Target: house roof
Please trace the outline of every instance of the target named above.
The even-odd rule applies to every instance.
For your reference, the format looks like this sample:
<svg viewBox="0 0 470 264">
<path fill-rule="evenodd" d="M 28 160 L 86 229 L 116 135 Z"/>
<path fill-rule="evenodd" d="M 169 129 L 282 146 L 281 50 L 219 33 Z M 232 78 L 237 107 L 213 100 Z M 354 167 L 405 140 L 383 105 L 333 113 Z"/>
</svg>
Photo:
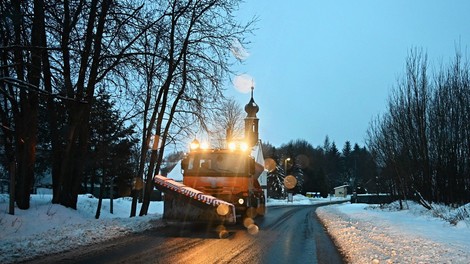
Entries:
<svg viewBox="0 0 470 264">
<path fill-rule="evenodd" d="M 170 178 L 176 181 L 183 181 L 183 175 L 181 171 L 181 159 L 173 168 L 171 171 L 169 171 L 166 177 L 169 178 Z"/>
</svg>

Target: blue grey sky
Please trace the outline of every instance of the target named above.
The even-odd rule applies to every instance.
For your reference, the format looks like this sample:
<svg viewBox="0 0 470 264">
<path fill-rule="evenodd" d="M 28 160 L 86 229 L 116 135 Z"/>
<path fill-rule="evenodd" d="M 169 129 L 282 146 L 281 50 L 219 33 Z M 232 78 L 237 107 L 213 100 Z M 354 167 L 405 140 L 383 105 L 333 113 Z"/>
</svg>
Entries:
<svg viewBox="0 0 470 264">
<path fill-rule="evenodd" d="M 383 1 L 349 0 L 336 1 L 296 0 L 292 1 L 278 0 L 251 0 L 242 4 L 238 15 L 239 21 L 246 21 L 254 16 L 259 18 L 255 34 L 249 37 L 251 44 L 245 47 L 249 54 L 242 64 L 235 67 L 238 72 L 251 76 L 255 83 L 254 99 L 259 106 L 260 138 L 276 146 L 298 139 L 306 140 L 316 147 L 322 144 L 327 135 L 341 150 L 346 140 L 364 146 L 367 129 L 372 119 L 385 112 L 387 99 L 392 87 L 396 85 L 398 78 L 404 76 L 405 61 L 411 49 L 420 47 L 427 53 L 430 64 L 436 68 L 452 59 L 458 46 L 465 55 L 470 42 L 470 1 L 404 0 Z M 231 86 L 228 91 L 243 107 L 250 98 L 249 94 L 242 94 Z"/>
</svg>

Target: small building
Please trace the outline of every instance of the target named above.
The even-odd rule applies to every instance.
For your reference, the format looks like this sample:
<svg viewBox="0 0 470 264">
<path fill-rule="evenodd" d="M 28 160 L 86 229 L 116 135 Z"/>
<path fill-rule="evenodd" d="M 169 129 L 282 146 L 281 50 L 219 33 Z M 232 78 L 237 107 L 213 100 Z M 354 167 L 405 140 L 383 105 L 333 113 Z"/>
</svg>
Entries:
<svg viewBox="0 0 470 264">
<path fill-rule="evenodd" d="M 348 185 L 341 185 L 343 186 L 339 186 L 334 188 L 335 192 L 335 197 L 344 197 L 344 199 L 347 195 L 347 191 Z"/>
</svg>

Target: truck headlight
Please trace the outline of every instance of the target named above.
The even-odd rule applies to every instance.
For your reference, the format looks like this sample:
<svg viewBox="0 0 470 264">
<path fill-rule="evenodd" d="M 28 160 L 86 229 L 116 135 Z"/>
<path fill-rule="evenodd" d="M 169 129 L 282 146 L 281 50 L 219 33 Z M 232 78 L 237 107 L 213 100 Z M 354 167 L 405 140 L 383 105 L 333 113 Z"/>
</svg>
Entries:
<svg viewBox="0 0 470 264">
<path fill-rule="evenodd" d="M 244 204 L 244 199 L 243 198 L 239 198 L 238 201 L 238 202 L 240 205 Z"/>
</svg>

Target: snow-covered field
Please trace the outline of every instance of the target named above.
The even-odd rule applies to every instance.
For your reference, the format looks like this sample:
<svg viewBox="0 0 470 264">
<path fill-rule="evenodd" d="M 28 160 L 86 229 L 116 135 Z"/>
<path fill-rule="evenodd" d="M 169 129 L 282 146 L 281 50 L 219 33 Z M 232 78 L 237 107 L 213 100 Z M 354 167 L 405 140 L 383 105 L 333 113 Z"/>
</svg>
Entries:
<svg viewBox="0 0 470 264">
<path fill-rule="evenodd" d="M 442 220 L 432 217 L 418 205 L 410 203 L 410 209 L 404 211 L 382 210 L 363 204 L 352 204 L 347 203 L 322 207 L 317 210 L 318 214 L 350 263 L 470 263 L 470 220 L 460 222 L 453 226 Z M 97 199 L 89 195 L 79 195 L 78 209 L 74 210 L 51 204 L 51 194 L 39 194 L 31 196 L 31 208 L 27 210 L 15 209 L 15 215 L 8 215 L 8 196 L 0 194 L 0 263 L 10 263 L 33 258 L 38 255 L 49 254 L 66 250 L 79 246 L 104 240 L 161 225 L 162 202 L 152 202 L 147 216 L 130 218 L 130 199 L 114 199 L 114 214 L 109 214 L 110 200 L 104 200 L 100 219 L 95 219 Z M 331 199 L 307 198 L 297 194 L 292 202 L 270 199 L 267 206 L 309 204 L 329 202 Z"/>
</svg>

